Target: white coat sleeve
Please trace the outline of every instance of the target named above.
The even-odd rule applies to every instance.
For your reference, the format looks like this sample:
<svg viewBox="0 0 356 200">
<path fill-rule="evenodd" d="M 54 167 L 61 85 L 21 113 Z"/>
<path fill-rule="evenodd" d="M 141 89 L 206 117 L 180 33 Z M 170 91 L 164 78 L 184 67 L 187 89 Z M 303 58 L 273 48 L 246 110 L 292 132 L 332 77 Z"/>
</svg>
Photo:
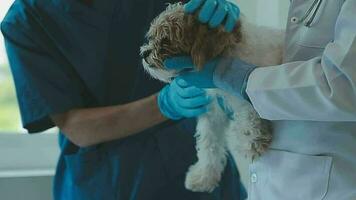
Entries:
<svg viewBox="0 0 356 200">
<path fill-rule="evenodd" d="M 322 55 L 307 61 L 299 61 L 271 67 L 259 68 L 253 71 L 249 77 L 246 91 L 254 107 L 262 118 L 273 120 L 295 120 L 318 121 L 356 121 L 356 0 L 346 0 L 340 12 L 336 23 L 335 30 L 334 41 L 327 45 Z"/>
</svg>

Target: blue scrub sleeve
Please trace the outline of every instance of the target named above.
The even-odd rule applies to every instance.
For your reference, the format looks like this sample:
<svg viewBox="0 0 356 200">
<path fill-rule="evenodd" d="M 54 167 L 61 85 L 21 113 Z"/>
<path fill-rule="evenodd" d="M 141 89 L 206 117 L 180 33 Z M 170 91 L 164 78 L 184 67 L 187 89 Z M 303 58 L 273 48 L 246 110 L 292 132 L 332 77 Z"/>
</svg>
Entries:
<svg viewBox="0 0 356 200">
<path fill-rule="evenodd" d="M 53 54 L 43 43 L 41 44 L 40 38 L 36 36 L 36 32 L 21 26 L 4 22 L 1 25 L 1 30 L 4 36 L 7 53 L 16 88 L 17 96 L 24 128 L 31 133 L 43 131 L 54 126 L 50 118 L 50 115 L 67 111 L 74 108 L 82 107 L 83 103 L 78 86 L 68 70 L 62 66 L 63 62 L 54 58 Z"/>
</svg>

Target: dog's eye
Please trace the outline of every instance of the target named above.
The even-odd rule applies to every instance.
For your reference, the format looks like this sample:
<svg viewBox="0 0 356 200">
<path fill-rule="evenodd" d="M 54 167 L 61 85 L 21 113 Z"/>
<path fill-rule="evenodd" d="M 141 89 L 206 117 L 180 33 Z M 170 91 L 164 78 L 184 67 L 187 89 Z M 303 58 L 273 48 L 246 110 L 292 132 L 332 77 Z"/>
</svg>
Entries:
<svg viewBox="0 0 356 200">
<path fill-rule="evenodd" d="M 150 50 L 146 50 L 142 52 L 142 57 L 145 59 L 150 55 L 152 51 Z"/>
<path fill-rule="evenodd" d="M 168 55 L 168 57 L 177 53 L 177 49 L 172 45 L 172 41 L 170 39 L 166 38 L 162 38 L 159 43 L 159 54 L 163 56 L 163 57 L 167 57 Z"/>
<path fill-rule="evenodd" d="M 165 46 L 163 45 L 168 46 L 170 44 L 170 40 L 168 38 L 164 38 L 160 41 L 161 45 L 161 46 Z"/>
</svg>

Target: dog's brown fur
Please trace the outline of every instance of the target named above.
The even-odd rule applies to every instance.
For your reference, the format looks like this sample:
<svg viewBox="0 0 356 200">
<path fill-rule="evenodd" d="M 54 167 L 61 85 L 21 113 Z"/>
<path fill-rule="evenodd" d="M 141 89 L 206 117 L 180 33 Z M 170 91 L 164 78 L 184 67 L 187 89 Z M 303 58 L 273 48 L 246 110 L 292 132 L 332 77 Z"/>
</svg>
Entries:
<svg viewBox="0 0 356 200">
<path fill-rule="evenodd" d="M 153 21 L 146 37 L 150 42 L 141 48 L 141 54 L 149 65 L 163 69 L 163 61 L 167 58 L 174 56 L 185 55 L 190 55 L 194 63 L 198 70 L 202 68 L 206 62 L 220 55 L 227 55 L 234 49 L 241 39 L 241 24 L 238 22 L 236 26 L 232 32 L 226 32 L 223 26 L 213 29 L 209 28 L 208 25 L 200 23 L 197 18 L 197 15 L 185 15 L 182 3 L 176 3 L 168 6 L 166 10 L 157 18 Z"/>
</svg>

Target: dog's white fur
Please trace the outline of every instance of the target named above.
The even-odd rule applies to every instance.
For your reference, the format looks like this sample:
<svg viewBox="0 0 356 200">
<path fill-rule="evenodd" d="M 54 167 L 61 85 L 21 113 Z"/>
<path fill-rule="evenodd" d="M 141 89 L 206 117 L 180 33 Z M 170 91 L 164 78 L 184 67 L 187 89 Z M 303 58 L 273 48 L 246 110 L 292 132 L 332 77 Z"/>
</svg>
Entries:
<svg viewBox="0 0 356 200">
<path fill-rule="evenodd" d="M 251 158 L 264 151 L 266 147 L 262 147 L 257 139 L 261 139 L 270 135 L 265 133 L 270 130 L 265 125 L 249 102 L 238 98 L 219 89 L 209 89 L 207 93 L 211 96 L 216 97 L 211 104 L 209 112 L 199 117 L 195 136 L 197 139 L 196 147 L 197 151 L 198 161 L 190 167 L 186 177 L 185 185 L 187 189 L 198 192 L 212 191 L 218 185 L 227 160 L 227 152 L 229 152 L 236 162 L 238 156 L 244 155 Z M 259 27 L 245 22 L 242 18 L 242 40 L 236 48 L 233 57 L 237 57 L 246 62 L 260 67 L 280 64 L 282 60 L 283 34 L 279 31 L 264 27 Z M 165 82 L 169 82 L 178 72 L 152 68 L 143 60 L 143 64 L 146 70 L 154 77 Z M 234 112 L 232 118 L 227 116 L 218 103 L 218 98 L 223 99 L 225 105 Z"/>
</svg>

